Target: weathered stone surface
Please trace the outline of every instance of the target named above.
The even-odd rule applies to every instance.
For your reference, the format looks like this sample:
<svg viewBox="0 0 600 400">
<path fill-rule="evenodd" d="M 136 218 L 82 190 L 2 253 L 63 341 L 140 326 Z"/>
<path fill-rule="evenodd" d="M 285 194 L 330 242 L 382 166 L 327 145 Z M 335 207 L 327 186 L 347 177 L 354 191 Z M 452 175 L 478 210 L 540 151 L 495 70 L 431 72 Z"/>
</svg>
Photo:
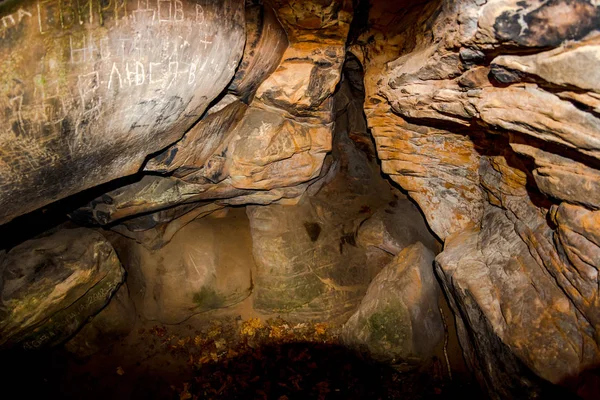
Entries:
<svg viewBox="0 0 600 400">
<path fill-rule="evenodd" d="M 124 174 L 137 172 L 146 154 L 154 153 L 135 180 L 96 199 L 73 214 L 80 219 L 105 225 L 143 245 L 122 253 L 132 267 L 131 281 L 135 300 L 151 318 L 180 320 L 199 310 L 187 294 L 217 285 L 211 279 L 198 281 L 160 276 L 146 259 L 163 253 L 179 261 L 189 250 L 168 250 L 182 241 L 174 232 L 195 227 L 194 218 L 211 214 L 228 205 L 254 205 L 248 209 L 257 259 L 255 304 L 261 312 L 285 312 L 300 319 L 346 318 L 354 309 L 372 277 L 403 247 L 423 238 L 424 229 L 400 232 L 399 224 L 418 221 L 416 210 L 397 212 L 405 200 L 392 204 L 394 191 L 382 184 L 374 157 L 381 159 L 381 168 L 419 205 L 435 235 L 446 242 L 436 267 L 457 317 L 459 336 L 468 362 L 495 398 L 542 396 L 549 381 L 586 393 L 582 372 L 599 366 L 598 229 L 600 150 L 600 98 L 597 65 L 600 31 L 600 6 L 593 0 L 327 1 L 247 1 L 245 51 L 241 2 L 166 1 L 155 4 L 125 4 L 93 11 L 93 19 L 70 25 L 89 15 L 81 10 L 71 13 L 71 4 L 3 2 L 0 25 L 3 76 L 0 108 L 6 124 L 0 154 L 0 191 L 0 222 L 68 194 Z M 207 228 L 205 270 L 216 270 L 214 232 Z M 129 48 L 125 38 L 142 25 L 140 7 L 147 7 L 146 18 L 156 17 Z M 154 70 L 160 64 L 164 75 L 177 71 L 174 86 L 155 83 Z M 198 271 L 182 265 L 163 270 L 195 277 Z M 24 39 L 36 39 L 28 51 L 13 46 Z M 176 95 L 186 105 L 180 115 L 171 101 Z M 369 13 L 357 13 L 350 27 L 352 7 Z M 54 20 L 56 26 L 45 34 L 44 27 Z M 131 120 L 144 113 L 141 123 Z"/>
<path fill-rule="evenodd" d="M 469 32 L 473 35 L 470 40 L 476 44 L 491 45 L 499 43 L 524 47 L 555 47 L 569 40 L 580 40 L 598 29 L 600 12 L 595 2 L 587 0 L 559 1 L 546 2 L 542 0 L 531 0 L 524 2 L 517 0 L 494 0 L 483 4 L 479 10 L 479 2 L 462 2 L 463 9 L 471 8 L 474 12 L 470 13 L 477 18 L 477 25 L 468 24 L 477 27 Z"/>
<path fill-rule="evenodd" d="M 127 285 L 123 283 L 111 299 L 108 305 L 96 315 L 71 339 L 65 345 L 65 349 L 79 357 L 86 357 L 105 349 L 115 344 L 117 340 L 122 338 L 129 334 L 136 320 L 135 309 L 133 304 L 129 296 Z"/>
<path fill-rule="evenodd" d="M 198 173 L 184 176 L 180 178 L 146 175 L 140 181 L 108 193 L 95 200 L 89 206 L 77 212 L 105 225 L 137 214 L 156 211 L 179 205 L 211 200 L 223 200 L 242 195 L 260 194 L 275 201 L 277 197 L 265 192 L 269 190 L 295 186 L 316 179 L 320 173 L 325 155 L 331 148 L 331 125 L 322 125 L 297 123 L 293 120 L 282 118 L 280 114 L 251 107 L 229 135 L 228 140 L 219 144 L 209 158 L 200 153 L 184 150 L 181 166 L 186 167 L 185 162 L 192 156 L 195 160 L 206 159 L 203 167 L 197 169 Z M 226 113 L 231 104 L 219 113 Z M 178 165 L 170 164 L 169 169 Z"/>
<path fill-rule="evenodd" d="M 389 108 L 379 107 L 366 111 L 371 130 L 375 136 L 379 156 L 382 161 L 382 170 L 410 194 L 423 211 L 432 230 L 442 239 L 453 233 L 462 229 L 472 221 L 480 218 L 483 206 L 483 196 L 478 184 L 478 155 L 475 145 L 464 135 L 451 133 L 447 130 L 421 126 L 410 124 L 390 112 Z"/>
<path fill-rule="evenodd" d="M 145 318 L 166 323 L 180 323 L 195 314 L 236 304 L 250 295 L 252 287 L 251 272 L 253 265 L 250 240 L 243 210 L 238 210 L 238 214 L 224 219 L 203 218 L 189 223 L 175 234 L 170 242 L 159 250 L 151 251 L 127 239 L 118 240 L 115 246 L 128 270 L 128 284 L 137 309 Z"/>
<path fill-rule="evenodd" d="M 315 196 L 304 196 L 297 205 L 248 206 L 247 211 L 250 221 L 253 243 L 253 252 L 257 265 L 254 294 L 254 307 L 262 312 L 281 313 L 292 319 L 312 319 L 326 321 L 343 321 L 357 305 L 374 275 L 386 264 L 388 258 L 368 261 L 365 249 L 357 247 L 356 232 L 361 222 L 371 214 L 373 210 L 394 199 L 388 189 L 384 187 L 379 190 L 387 190 L 388 195 L 369 190 L 369 186 L 361 187 L 369 181 L 355 182 L 340 171 L 339 164 L 332 167 L 333 180 L 325 184 Z M 363 188 L 359 193 L 352 190 L 353 186 Z"/>
<path fill-rule="evenodd" d="M 297 205 L 247 206 L 253 241 L 253 252 L 257 265 L 255 278 L 254 307 L 261 311 L 271 313 L 285 313 L 287 318 L 342 321 L 351 313 L 358 303 L 370 281 L 388 259 L 367 259 L 366 251 L 358 247 L 355 238 L 359 224 L 376 210 L 394 199 L 387 184 L 379 177 L 376 164 L 349 139 L 348 132 L 361 128 L 353 125 L 353 114 L 359 110 L 347 108 L 349 103 L 362 100 L 351 95 L 348 83 L 344 81 L 341 93 L 346 95 L 336 95 L 336 109 L 348 111 L 337 113 L 336 132 L 333 153 L 333 162 L 318 181 L 310 187 Z"/>
<path fill-rule="evenodd" d="M 201 218 L 223 209 L 224 205 L 218 205 L 213 203 L 203 204 L 194 203 L 192 204 L 179 206 L 165 210 L 132 218 L 120 224 L 113 227 L 112 230 L 141 244 L 150 250 L 157 250 L 167 244 L 180 229 L 197 218 Z"/>
<path fill-rule="evenodd" d="M 257 92 L 257 98 L 265 104 L 274 106 L 285 110 L 296 116 L 305 115 L 320 111 L 326 112 L 329 107 L 325 101 L 331 96 L 340 77 L 345 53 L 345 44 L 351 21 L 352 2 L 348 0 L 305 2 L 298 2 L 290 0 L 273 0 L 272 4 L 288 36 L 290 43 L 277 70 L 261 85 Z"/>
<path fill-rule="evenodd" d="M 301 320 L 310 319 L 334 322 L 344 322 L 357 306 L 371 280 L 392 258 L 390 253 L 421 239 L 433 247 L 435 241 L 428 231 L 418 210 L 381 178 L 376 160 L 371 157 L 372 149 L 365 143 L 366 127 L 362 111 L 357 105 L 363 98 L 360 88 L 351 86 L 352 80 L 344 77 L 339 90 L 334 97 L 336 117 L 332 155 L 333 163 L 328 171 L 310 187 L 297 205 L 248 206 L 247 210 L 252 232 L 254 257 L 257 264 L 255 279 L 254 307 L 263 312 L 285 314 L 286 318 Z M 400 220 L 416 222 L 412 229 L 401 229 L 393 225 Z M 387 228 L 382 221 L 382 215 L 394 216 Z M 389 244 L 382 238 L 392 237 Z"/>
<path fill-rule="evenodd" d="M 500 66 L 515 71 L 536 76 L 553 85 L 568 87 L 573 87 L 584 90 L 600 91 L 600 75 L 595 67 L 600 60 L 600 42 L 598 37 L 589 40 L 573 43 L 568 43 L 559 48 L 549 51 L 526 56 L 499 56 L 492 61 L 492 68 Z"/>
<path fill-rule="evenodd" d="M 587 0 L 555 1 L 490 0 L 486 2 L 464 0 L 456 2 L 372 2 L 367 20 L 349 48 L 365 66 L 365 111 L 382 163 L 382 169 L 404 188 L 422 209 L 432 230 L 446 243 L 438 261 L 440 275 L 459 319 L 456 324 L 466 357 L 494 397 L 517 397 L 528 391 L 542 393 L 542 379 L 586 392 L 581 372 L 598 366 L 596 291 L 599 253 L 593 232 L 597 228 L 594 216 L 598 208 L 598 148 L 600 133 L 598 82 L 595 65 L 600 27 L 598 4 Z"/>
<path fill-rule="evenodd" d="M 479 100 L 474 103 L 483 122 L 507 130 L 517 132 L 537 138 L 574 148 L 582 153 L 600 159 L 600 139 L 598 135 L 600 128 L 600 119 L 589 113 L 581 110 L 569 102 L 562 100 L 557 96 L 541 89 L 535 85 L 515 85 L 508 88 L 484 88 L 478 96 Z"/>
<path fill-rule="evenodd" d="M 454 296 L 472 329 L 477 332 L 486 332 L 486 327 L 478 324 L 490 324 L 493 330 L 518 358 L 537 374 L 554 383 L 560 383 L 584 369 L 597 363 L 600 355 L 587 321 L 581 319 L 578 310 L 552 278 L 537 255 L 532 256 L 530 249 L 515 231 L 515 224 L 508 219 L 502 210 L 490 206 L 485 215 L 481 231 L 467 230 L 446 241 L 445 250 L 437 258 L 440 272 Z M 480 360 L 476 366 L 481 369 L 491 388 L 500 387 L 510 381 L 519 381 L 514 377 L 501 376 L 502 367 L 493 362 L 493 348 L 488 347 L 488 339 L 484 336 L 472 341 Z M 479 318 L 481 312 L 485 317 Z"/>
<path fill-rule="evenodd" d="M 177 143 L 148 160 L 144 170 L 167 175 L 143 176 L 140 181 L 117 189 L 96 199 L 76 213 L 77 217 L 105 225 L 131 218 L 138 214 L 179 213 L 185 205 L 201 202 L 212 202 L 217 205 L 268 204 L 275 202 L 289 202 L 299 198 L 307 187 L 321 174 L 326 153 L 330 152 L 333 119 L 331 95 L 340 78 L 350 17 L 350 3 L 346 1 L 317 7 L 322 17 L 318 23 L 323 32 L 330 32 L 325 44 L 318 36 L 306 34 L 303 19 L 311 20 L 310 27 L 317 23 L 311 12 L 298 12 L 296 3 L 276 2 L 276 19 L 269 5 L 253 5 L 247 9 L 247 44 L 241 65 L 226 95 Z M 154 237 L 149 245 L 155 247 L 168 242 L 169 238 Z M 156 236 L 152 231 L 145 237 Z M 124 231 L 119 225 L 115 230 Z M 293 16 L 288 8 L 295 10 Z"/>
<path fill-rule="evenodd" d="M 375 278 L 371 283 L 357 310 L 344 325 L 342 329 L 342 338 L 345 343 L 358 348 L 366 348 L 373 357 L 381 361 L 394 363 L 405 362 L 414 363 L 426 360 L 433 355 L 435 346 L 440 342 L 444 334 L 444 329 L 438 307 L 438 295 L 440 291 L 433 272 L 434 253 L 418 242 L 403 249 Z"/>
<path fill-rule="evenodd" d="M 196 125 L 178 142 L 148 161 L 143 170 L 148 171 L 154 171 L 162 173 L 169 173 L 175 171 L 175 177 L 182 177 L 190 174 L 202 168 L 208 159 L 226 139 L 225 137 L 240 120 L 247 109 L 247 105 L 240 101 L 233 101 L 225 106 L 220 110 L 209 115 Z"/>
<path fill-rule="evenodd" d="M 563 155 L 544 150 L 546 146 L 542 143 L 536 143 L 537 147 L 527 144 L 517 138 L 509 144 L 515 152 L 531 157 L 534 161 L 535 167 L 532 172 L 536 184 L 541 192 L 555 199 L 566 201 L 573 204 L 581 204 L 592 209 L 600 209 L 600 172 L 599 168 L 593 168 L 568 156 L 567 152 L 562 151 Z M 591 165 L 599 165 L 595 163 Z"/>
<path fill-rule="evenodd" d="M 288 45 L 287 37 L 274 12 L 271 7 L 262 5 L 258 4 L 246 5 L 246 44 L 241 62 L 237 69 L 235 77 L 229 86 L 226 95 L 214 106 L 208 110 L 209 115 L 204 118 L 187 133 L 181 141 L 165 150 L 150 160 L 145 167 L 146 171 L 170 172 L 176 169 L 182 170 L 178 175 L 187 174 L 202 168 L 210 156 L 221 146 L 221 151 L 230 140 L 224 136 L 231 132 L 235 126 L 241 119 L 259 86 L 278 66 L 282 56 Z"/>
<path fill-rule="evenodd" d="M 252 5 L 246 3 L 246 44 L 241 62 L 237 69 L 235 77 L 229 86 L 228 91 L 239 97 L 247 103 L 251 101 L 259 85 L 278 67 L 282 56 L 288 46 L 288 41 L 285 31 L 278 20 L 276 15 L 271 6 L 262 6 L 262 1 L 254 0 Z"/>
<path fill-rule="evenodd" d="M 59 344 L 67 339 L 105 306 L 124 280 L 124 271 L 112 246 L 97 232 L 84 228 L 59 230 L 50 236 L 28 241 L 10 250 L 0 261 L 1 285 L 0 346 L 7 347 L 19 344 L 26 349 L 35 349 Z"/>
<path fill-rule="evenodd" d="M 108 5 L 90 1 L 90 7 L 79 7 L 72 3 L 49 3 L 6 1 L 1 4 L 0 51 L 1 56 L 0 105 L 2 122 L 0 164 L 0 222 L 6 222 L 17 216 L 84 189 L 136 172 L 148 154 L 155 152 L 176 141 L 202 115 L 209 104 L 229 83 L 241 58 L 245 42 L 243 2 L 238 0 L 196 2 L 184 0 L 154 2 L 115 2 Z"/>
</svg>

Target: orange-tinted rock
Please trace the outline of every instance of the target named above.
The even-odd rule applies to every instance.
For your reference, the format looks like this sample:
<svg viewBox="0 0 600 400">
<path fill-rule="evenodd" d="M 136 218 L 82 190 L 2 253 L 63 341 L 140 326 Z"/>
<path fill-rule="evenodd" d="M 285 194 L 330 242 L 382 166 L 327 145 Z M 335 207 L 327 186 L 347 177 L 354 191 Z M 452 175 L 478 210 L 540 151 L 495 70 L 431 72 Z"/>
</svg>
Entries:
<svg viewBox="0 0 600 400">
<path fill-rule="evenodd" d="M 468 360 L 495 397 L 512 397 L 525 390 L 543 390 L 544 384 L 538 377 L 576 389 L 579 374 L 598 363 L 596 294 L 599 251 L 594 240 L 598 191 L 600 119 L 595 66 L 600 24 L 598 6 L 586 0 L 546 2 L 541 1 L 493 0 L 485 2 L 372 2 L 368 18 L 350 48 L 365 66 L 365 111 L 385 173 L 402 186 L 422 209 L 433 231 L 445 241 L 444 252 L 438 257 L 439 271 L 457 313 L 463 316 L 458 332 Z M 513 378 L 522 375 L 527 384 Z"/>
</svg>

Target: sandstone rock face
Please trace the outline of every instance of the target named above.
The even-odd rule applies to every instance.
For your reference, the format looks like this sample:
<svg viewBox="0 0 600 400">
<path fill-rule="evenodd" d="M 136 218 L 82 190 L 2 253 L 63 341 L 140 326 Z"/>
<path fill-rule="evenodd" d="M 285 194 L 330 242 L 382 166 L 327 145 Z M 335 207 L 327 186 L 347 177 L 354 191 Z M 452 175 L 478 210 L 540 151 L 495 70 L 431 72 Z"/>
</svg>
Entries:
<svg viewBox="0 0 600 400">
<path fill-rule="evenodd" d="M 435 346 L 443 339 L 444 329 L 437 304 L 439 289 L 432 268 L 434 253 L 418 242 L 403 249 L 375 278 L 371 283 L 357 310 L 343 327 L 342 338 L 345 343 L 358 348 L 365 347 L 375 359 L 393 363 L 422 361 L 432 356 Z"/>
<path fill-rule="evenodd" d="M 139 214 L 160 213 L 171 208 L 178 217 L 200 202 L 210 202 L 217 205 L 266 204 L 296 200 L 321 173 L 325 156 L 330 151 L 333 125 L 333 92 L 340 79 L 351 15 L 350 1 L 333 2 L 326 6 L 302 5 L 289 1 L 279 1 L 269 5 L 251 4 L 246 10 L 247 31 L 246 46 L 240 66 L 233 81 L 220 99 L 180 141 L 155 155 L 146 163 L 144 170 L 153 174 L 101 196 L 77 212 L 80 218 L 102 224 L 113 224 Z M 160 247 L 169 241 L 171 237 L 159 238 L 154 231 L 145 236 L 149 246 Z M 324 43 L 321 35 L 328 35 Z M 128 236 L 141 236 L 127 232 Z M 153 221 L 163 217 L 153 216 Z"/>
<path fill-rule="evenodd" d="M 247 210 L 252 232 L 253 252 L 257 267 L 255 276 L 254 305 L 256 309 L 265 313 L 283 314 L 288 318 L 300 320 L 313 319 L 332 323 L 345 321 L 355 309 L 372 279 L 403 248 L 420 240 L 435 249 L 435 240 L 428 231 L 418 210 L 402 195 L 381 178 L 378 165 L 372 155 L 374 151 L 369 145 L 367 129 L 360 105 L 363 97 L 360 86 L 354 86 L 351 76 L 346 73 L 334 98 L 336 117 L 331 165 L 321 178 L 310 186 L 297 205 L 248 206 Z M 409 220 L 415 223 L 409 228 L 402 228 Z M 388 216 L 391 221 L 382 222 Z M 395 226 L 402 220 L 401 226 Z"/>
<path fill-rule="evenodd" d="M 365 114 L 377 144 L 383 171 L 404 188 L 421 207 L 432 230 L 445 242 L 443 253 L 437 257 L 438 270 L 458 318 L 459 335 L 468 360 L 494 397 L 517 397 L 522 390 L 538 391 L 543 386 L 539 378 L 577 390 L 587 384 L 577 376 L 600 363 L 597 311 L 598 254 L 595 219 L 597 209 L 598 147 L 600 132 L 598 80 L 595 65 L 600 30 L 598 5 L 589 1 L 466 1 L 452 2 L 372 2 L 367 22 L 349 48 L 365 66 Z"/>
<path fill-rule="evenodd" d="M 266 313 L 283 313 L 288 318 L 301 320 L 312 319 L 323 321 L 343 321 L 357 305 L 371 280 L 389 259 L 389 255 L 368 261 L 366 249 L 358 247 L 356 241 L 356 232 L 361 223 L 376 209 L 395 199 L 383 180 L 377 181 L 376 166 L 372 169 L 366 166 L 360 172 L 368 174 L 359 180 L 354 180 L 341 170 L 340 163 L 336 163 L 324 179 L 329 180 L 314 196 L 304 196 L 297 205 L 248 206 L 247 211 L 250 221 L 253 244 L 253 252 L 257 265 L 255 280 L 254 301 L 255 308 Z M 355 154 L 350 157 L 363 157 L 366 163 L 365 155 L 354 149 Z M 353 147 L 347 136 L 345 146 Z M 309 193 L 318 188 L 309 188 Z"/>
<path fill-rule="evenodd" d="M 159 250 L 152 251 L 130 240 L 122 240 L 116 244 L 120 256 L 128 267 L 128 284 L 137 309 L 145 318 L 166 323 L 178 323 L 195 314 L 236 304 L 249 296 L 252 288 L 251 272 L 253 268 L 250 240 L 246 225 L 244 230 L 244 219 L 243 210 L 237 210 L 240 215 L 225 219 L 216 219 L 208 218 L 192 221 L 176 233 L 171 242 Z"/>
<path fill-rule="evenodd" d="M 244 2 L 239 0 L 197 2 L 185 0 L 135 2 L 117 1 L 107 4 L 90 2 L 90 7 L 80 7 L 72 2 L 62 2 L 6 1 L 1 4 L 0 52 L 1 58 L 0 103 L 2 127 L 0 134 L 0 224 L 14 217 L 90 187 L 136 172 L 148 154 L 155 152 L 174 142 L 201 117 L 209 104 L 227 85 L 234 75 L 244 49 Z"/>
<path fill-rule="evenodd" d="M 50 236 L 28 241 L 10 250 L 0 261 L 1 292 L 0 346 L 5 347 L 20 345 L 26 349 L 34 349 L 59 344 L 67 339 L 86 323 L 88 319 L 97 313 L 105 306 L 124 280 L 124 271 L 112 246 L 97 232 L 84 228 L 78 228 L 59 231 Z"/>
<path fill-rule="evenodd" d="M 386 252 L 393 255 L 396 255 L 405 248 L 414 243 L 418 242 L 424 245 L 427 249 L 435 250 L 437 243 L 431 234 L 430 234 L 424 221 L 416 206 L 407 199 L 399 199 L 391 202 L 386 209 L 378 211 L 362 223 L 358 230 L 356 240 L 358 245 L 365 248 L 372 247 Z"/>
</svg>

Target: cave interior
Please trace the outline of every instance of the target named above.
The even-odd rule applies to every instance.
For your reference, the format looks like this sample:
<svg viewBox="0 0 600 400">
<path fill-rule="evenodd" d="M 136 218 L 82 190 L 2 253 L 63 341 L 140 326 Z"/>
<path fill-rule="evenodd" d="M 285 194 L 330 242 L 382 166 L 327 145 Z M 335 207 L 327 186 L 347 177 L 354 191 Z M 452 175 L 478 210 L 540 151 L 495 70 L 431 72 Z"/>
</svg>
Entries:
<svg viewBox="0 0 600 400">
<path fill-rule="evenodd" d="M 597 399 L 600 395 L 600 79 L 600 4 L 594 0 L 141 0 L 133 3 L 126 0 L 0 0 L 0 347 L 3 390 L 27 398 L 96 399 L 335 399 L 524 398 Z"/>
</svg>

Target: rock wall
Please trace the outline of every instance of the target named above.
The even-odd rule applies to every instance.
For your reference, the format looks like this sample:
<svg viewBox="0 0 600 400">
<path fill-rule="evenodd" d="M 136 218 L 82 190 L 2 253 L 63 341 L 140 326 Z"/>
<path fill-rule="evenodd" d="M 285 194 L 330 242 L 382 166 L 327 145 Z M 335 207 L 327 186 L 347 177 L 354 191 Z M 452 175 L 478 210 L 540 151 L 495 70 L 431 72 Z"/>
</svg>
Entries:
<svg viewBox="0 0 600 400">
<path fill-rule="evenodd" d="M 598 279 L 599 257 L 597 215 L 598 138 L 600 134 L 597 67 L 600 8 L 592 1 L 515 1 L 508 0 L 466 1 L 372 2 L 369 15 L 350 48 L 365 66 L 365 111 L 385 173 L 404 188 L 423 210 L 432 230 L 444 241 L 444 251 L 435 259 L 438 272 L 457 315 L 461 343 L 474 370 L 497 398 L 514 396 L 521 390 L 537 390 L 534 376 L 522 371 L 530 370 L 542 379 L 577 390 L 587 384 L 579 374 L 599 366 Z"/>
<path fill-rule="evenodd" d="M 233 306 L 247 298 L 252 292 L 252 274 L 254 263 L 251 252 L 251 239 L 244 209 L 238 209 L 229 213 L 224 217 L 211 216 L 191 222 L 179 230 L 168 244 L 158 250 L 150 250 L 134 241 L 124 238 L 115 239 L 115 247 L 119 256 L 128 269 L 128 285 L 137 310 L 143 318 L 168 324 L 179 324 L 192 316 L 206 311 Z"/>
<path fill-rule="evenodd" d="M 73 2 L 50 1 L 46 2 L 9 0 L 0 3 L 0 71 L 0 105 L 2 125 L 0 132 L 0 223 L 80 191 L 137 172 L 148 154 L 156 152 L 177 140 L 201 117 L 206 109 L 228 84 L 234 75 L 245 44 L 243 0 L 197 2 L 185 0 L 153 1 L 92 1 L 86 6 Z"/>
<path fill-rule="evenodd" d="M 362 82 L 352 79 L 353 59 L 346 61 L 342 80 L 333 98 L 336 119 L 331 153 L 325 162 L 328 167 L 320 178 L 308 188 L 297 204 L 277 204 L 247 207 L 252 236 L 253 253 L 257 268 L 254 277 L 254 308 L 264 313 L 284 315 L 288 319 L 301 321 L 312 320 L 336 324 L 345 322 L 361 301 L 370 283 L 401 249 L 421 240 L 431 250 L 436 249 L 436 241 L 429 232 L 418 209 L 401 193 L 382 178 L 368 133 L 362 109 L 363 91 Z"/>
<path fill-rule="evenodd" d="M 218 206 L 297 201 L 307 187 L 321 175 L 325 155 L 330 151 L 334 116 L 332 94 L 340 79 L 352 9 L 349 1 L 338 1 L 325 6 L 301 5 L 295 2 L 280 1 L 271 3 L 250 2 L 246 8 L 246 47 L 234 79 L 198 124 L 188 131 L 181 140 L 150 158 L 144 168 L 145 173 L 138 181 L 105 194 L 77 212 L 79 219 L 102 224 L 111 224 L 141 214 L 147 214 L 132 225 L 132 220 L 120 227 L 118 231 L 153 247 L 161 247 L 170 240 L 168 223 L 202 204 L 211 203 Z M 154 230 L 147 235 L 135 232 Z M 195 212 L 204 213 L 200 207 Z"/>
</svg>

